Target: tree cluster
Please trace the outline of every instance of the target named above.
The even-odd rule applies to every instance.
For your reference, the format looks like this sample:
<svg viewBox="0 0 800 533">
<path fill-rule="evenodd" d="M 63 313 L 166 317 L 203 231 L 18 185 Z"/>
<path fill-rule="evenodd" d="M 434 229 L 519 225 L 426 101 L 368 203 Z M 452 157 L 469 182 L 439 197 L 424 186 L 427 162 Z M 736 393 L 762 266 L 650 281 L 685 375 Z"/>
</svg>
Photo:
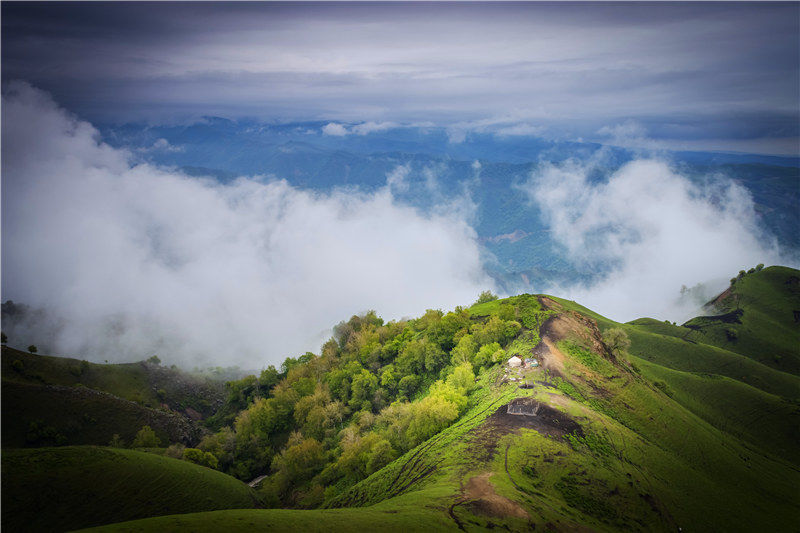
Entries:
<svg viewBox="0 0 800 533">
<path fill-rule="evenodd" d="M 198 449 L 215 457 L 218 468 L 244 480 L 266 473 L 270 474 L 261 486 L 266 500 L 273 506 L 315 507 L 376 471 L 453 423 L 468 407 L 468 394 L 480 369 L 505 360 L 504 348 L 525 328 L 536 327 L 540 321 L 538 300 L 527 294 L 502 302 L 490 316 L 476 317 L 463 307 L 447 313 L 430 309 L 420 318 L 386 323 L 372 311 L 338 324 L 318 355 L 310 353 L 284 361 L 279 370 L 271 366 L 256 376 L 228 383 L 227 412 L 237 413 L 230 423 L 202 441 Z"/>
</svg>

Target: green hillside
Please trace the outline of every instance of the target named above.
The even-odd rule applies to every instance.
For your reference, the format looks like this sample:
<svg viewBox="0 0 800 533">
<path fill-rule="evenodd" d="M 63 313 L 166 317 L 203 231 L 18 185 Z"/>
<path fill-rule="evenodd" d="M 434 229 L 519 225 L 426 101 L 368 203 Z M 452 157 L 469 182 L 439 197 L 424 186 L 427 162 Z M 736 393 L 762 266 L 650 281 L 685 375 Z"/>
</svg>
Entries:
<svg viewBox="0 0 800 533">
<path fill-rule="evenodd" d="M 92 444 L 107 445 L 115 433 L 128 443 L 142 426 L 151 425 L 163 443 L 178 442 L 189 445 L 197 443 L 206 431 L 201 424 L 202 419 L 211 415 L 222 405 L 225 394 L 223 382 L 193 376 L 179 370 L 164 367 L 154 362 L 143 362 L 127 364 L 97 364 L 75 359 L 32 354 L 2 346 L 2 405 L 3 421 L 2 446 L 7 447 Z"/>
<path fill-rule="evenodd" d="M 102 392 L 84 387 L 73 387 L 29 384 L 3 380 L 2 389 L 2 418 L 3 422 L 2 447 L 50 446 L 70 444 L 77 445 L 84 444 L 107 445 L 116 433 L 124 442 L 130 443 L 138 430 L 147 425 L 152 426 L 163 445 L 175 442 L 189 445 L 198 442 L 204 433 L 204 429 L 183 415 L 164 409 L 155 409 Z"/>
<path fill-rule="evenodd" d="M 212 510 L 255 507 L 258 503 L 255 493 L 244 484 L 222 473 L 186 462 L 137 451 L 94 447 L 63 447 L 30 449 L 4 449 L 2 455 L 2 526 L 9 531 L 64 531 L 145 517 Z"/>
<path fill-rule="evenodd" d="M 194 418 L 204 418 L 214 413 L 222 403 L 224 396 L 224 387 L 222 382 L 196 377 L 174 368 L 168 368 L 154 362 L 146 361 L 124 364 L 98 364 L 71 358 L 32 354 L 4 346 L 2 350 L 2 377 L 4 381 L 41 385 L 82 386 L 111 394 L 125 400 L 136 402 L 148 407 L 167 406 L 172 410 L 186 414 L 188 409 L 193 410 Z"/>
<path fill-rule="evenodd" d="M 686 332 L 682 337 L 690 341 L 717 346 L 749 357 L 763 364 L 785 372 L 800 375 L 800 272 L 787 267 L 773 266 L 758 271 L 742 274 L 732 283 L 731 287 L 711 302 L 708 307 L 709 315 L 695 318 L 682 325 Z"/>
<path fill-rule="evenodd" d="M 244 480 L 263 475 L 258 491 L 268 509 L 228 510 L 156 517 L 104 526 L 107 531 L 202 531 L 255 529 L 350 531 L 355 529 L 480 531 L 485 529 L 575 531 L 792 531 L 800 514 L 800 380 L 786 365 L 800 329 L 786 318 L 786 310 L 800 306 L 792 280 L 800 277 L 797 270 L 773 267 L 739 277 L 730 292 L 715 300 L 720 313 L 731 294 L 738 294 L 736 320 L 703 317 L 679 326 L 643 319 L 620 325 L 573 302 L 554 297 L 525 295 L 499 300 L 481 296 L 481 303 L 447 313 L 431 310 L 417 319 L 386 323 L 371 312 L 339 324 L 320 353 L 287 359 L 281 367 L 227 385 L 228 397 L 220 410 L 231 423 L 203 439 L 197 446 L 217 459 L 219 469 Z M 771 339 L 770 354 L 783 349 L 781 359 L 768 361 L 759 339 Z M 720 342 L 716 336 L 722 327 L 736 327 L 735 341 Z M 526 368 L 512 368 L 505 362 L 514 354 L 526 361 Z"/>
</svg>

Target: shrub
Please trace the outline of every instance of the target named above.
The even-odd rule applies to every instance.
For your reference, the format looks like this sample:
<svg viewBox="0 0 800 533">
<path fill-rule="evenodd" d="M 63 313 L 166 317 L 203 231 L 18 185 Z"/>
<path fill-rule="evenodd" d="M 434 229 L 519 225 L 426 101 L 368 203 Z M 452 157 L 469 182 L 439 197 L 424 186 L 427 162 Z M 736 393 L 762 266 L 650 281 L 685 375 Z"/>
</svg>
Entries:
<svg viewBox="0 0 800 533">
<path fill-rule="evenodd" d="M 159 357 L 156 355 L 154 355 L 147 359 L 147 362 L 152 364 L 155 365 L 160 365 L 161 361 Z"/>
<path fill-rule="evenodd" d="M 496 342 L 483 345 L 478 351 L 474 359 L 475 366 L 479 368 L 491 365 L 494 361 L 493 357 L 495 353 L 501 350 L 500 344 Z"/>
<path fill-rule="evenodd" d="M 672 393 L 667 384 L 663 381 L 658 380 L 653 382 L 654 386 L 660 390 L 666 395 L 671 397 Z"/>
<path fill-rule="evenodd" d="M 421 380 L 418 376 L 414 375 L 408 375 L 403 377 L 400 381 L 398 385 L 398 392 L 402 395 L 409 397 L 413 395 L 416 391 L 419 386 Z"/>
<path fill-rule="evenodd" d="M 28 347 L 28 351 L 33 354 L 37 353 L 38 350 L 36 346 L 35 345 L 31 345 Z"/>
<path fill-rule="evenodd" d="M 218 467 L 218 460 L 213 454 L 194 448 L 187 448 L 183 450 L 183 459 L 189 462 L 210 468 L 215 469 Z"/>
<path fill-rule="evenodd" d="M 42 420 L 37 420 L 30 423 L 26 437 L 26 441 L 29 445 L 38 446 L 60 446 L 66 444 L 66 437 L 60 433 L 52 426 L 46 426 Z"/>
<path fill-rule="evenodd" d="M 486 303 L 492 301 L 497 300 L 498 296 L 493 293 L 489 290 L 482 291 L 478 299 L 475 303 L 478 304 Z"/>
<path fill-rule="evenodd" d="M 618 355 L 623 351 L 630 347 L 630 341 L 626 332 L 620 328 L 610 328 L 603 333 L 603 342 L 612 354 Z"/>
<path fill-rule="evenodd" d="M 462 391 L 465 395 L 474 385 L 475 377 L 472 366 L 468 361 L 454 368 L 453 372 L 447 378 L 446 383 L 456 389 Z"/>
<path fill-rule="evenodd" d="M 183 459 L 184 451 L 186 448 L 183 444 L 175 443 L 166 448 L 164 455 L 170 457 L 177 459 Z"/>
<path fill-rule="evenodd" d="M 15 359 L 17 360 L 12 361 L 11 366 L 14 371 L 21 373 L 23 370 L 24 366 L 21 360 Z"/>
<path fill-rule="evenodd" d="M 113 434 L 113 435 L 108 445 L 111 447 L 118 448 L 125 448 L 125 443 L 123 439 L 121 438 L 119 434 Z"/>
<path fill-rule="evenodd" d="M 132 443 L 131 447 L 135 448 L 142 447 L 158 447 L 160 444 L 160 440 L 149 425 L 144 425 L 136 435 Z"/>
</svg>

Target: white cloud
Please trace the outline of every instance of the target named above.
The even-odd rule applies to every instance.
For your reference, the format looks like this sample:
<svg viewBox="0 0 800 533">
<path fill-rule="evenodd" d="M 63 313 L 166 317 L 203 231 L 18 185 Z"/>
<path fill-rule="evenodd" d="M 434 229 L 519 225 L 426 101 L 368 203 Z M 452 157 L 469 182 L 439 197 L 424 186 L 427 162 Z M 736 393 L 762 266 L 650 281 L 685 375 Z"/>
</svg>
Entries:
<svg viewBox="0 0 800 533">
<path fill-rule="evenodd" d="M 37 335 L 54 340 L 48 351 L 122 362 L 157 353 L 165 360 L 196 364 L 237 364 L 249 368 L 280 362 L 284 357 L 317 349 L 327 328 L 357 312 L 374 309 L 387 318 L 415 315 L 432 306 L 447 308 L 471 302 L 480 290 L 491 285 L 482 271 L 476 234 L 452 209 L 424 214 L 396 202 L 389 185 L 374 193 L 340 192 L 320 194 L 295 189 L 284 181 L 243 177 L 225 186 L 146 165 L 131 166 L 129 153 L 99 143 L 93 127 L 64 113 L 45 94 L 24 85 L 14 85 L 3 100 L 3 165 L 2 286 L 4 298 L 45 308 L 62 324 L 57 332 L 32 329 L 11 343 L 37 343 Z"/>
<path fill-rule="evenodd" d="M 520 123 L 498 128 L 495 132 L 495 134 L 502 137 L 515 136 L 523 136 L 540 137 L 548 130 L 544 127 L 525 123 Z"/>
<path fill-rule="evenodd" d="M 321 130 L 324 135 L 338 136 L 355 135 L 367 135 L 371 133 L 380 132 L 398 127 L 398 124 L 391 122 L 378 122 L 368 121 L 348 127 L 342 124 L 333 122 L 325 125 Z"/>
<path fill-rule="evenodd" d="M 729 278 L 737 272 L 763 262 L 769 264 L 781 261 L 775 241 L 759 229 L 752 199 L 746 189 L 722 178 L 699 187 L 659 160 L 637 160 L 626 165 L 610 176 L 607 182 L 592 183 L 589 178 L 592 167 L 570 161 L 561 166 L 545 165 L 531 177 L 525 188 L 547 219 L 554 239 L 565 246 L 570 257 L 587 266 L 613 265 L 611 271 L 592 287 L 567 287 L 566 295 L 612 318 L 625 321 L 642 316 L 653 316 L 660 319 L 683 320 L 696 311 L 698 302 L 680 299 L 680 287 L 704 283 L 709 289 L 709 294 L 726 286 Z"/>
<path fill-rule="evenodd" d="M 351 128 L 351 132 L 358 135 L 366 135 L 372 133 L 385 131 L 397 127 L 397 124 L 390 122 L 371 122 L 371 121 L 355 125 Z"/>
<path fill-rule="evenodd" d="M 410 186 L 408 179 L 410 172 L 410 166 L 406 164 L 407 165 L 399 165 L 387 175 L 386 185 L 391 191 L 402 192 L 406 192 L 409 190 Z"/>
<path fill-rule="evenodd" d="M 324 135 L 337 136 L 344 136 L 348 134 L 348 130 L 342 124 L 336 123 L 329 123 L 322 128 L 322 132 Z"/>
<path fill-rule="evenodd" d="M 170 144 L 167 140 L 163 138 L 159 138 L 150 146 L 138 148 L 137 151 L 142 152 L 183 152 L 184 148 L 181 146 L 177 146 Z"/>
<path fill-rule="evenodd" d="M 458 122 L 448 125 L 446 130 L 449 142 L 456 144 L 464 142 L 469 133 L 489 133 L 501 137 L 513 137 L 517 136 L 538 137 L 544 136 L 548 130 L 545 126 L 537 125 L 524 121 L 526 119 L 542 119 L 548 116 L 548 112 L 541 109 L 534 109 L 522 113 L 508 114 L 483 119 Z"/>
</svg>

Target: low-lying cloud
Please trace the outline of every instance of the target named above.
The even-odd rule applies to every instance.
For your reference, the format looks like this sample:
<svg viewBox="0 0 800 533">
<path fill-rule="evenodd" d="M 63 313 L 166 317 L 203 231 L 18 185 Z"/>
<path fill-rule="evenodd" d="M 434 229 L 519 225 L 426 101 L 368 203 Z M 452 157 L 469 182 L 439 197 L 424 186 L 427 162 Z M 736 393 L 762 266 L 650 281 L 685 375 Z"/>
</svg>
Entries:
<svg viewBox="0 0 800 533">
<path fill-rule="evenodd" d="M 424 214 L 397 201 L 389 185 L 371 194 L 351 190 L 322 194 L 299 190 L 282 180 L 264 177 L 240 178 L 226 185 L 143 164 L 131 165 L 132 155 L 99 142 L 96 129 L 61 110 L 46 94 L 21 83 L 10 86 L 3 100 L 2 297 L 46 309 L 50 319 L 24 324 L 10 339 L 12 346 L 39 344 L 40 351 L 114 361 L 136 360 L 156 352 L 166 362 L 260 367 L 309 350 L 316 351 L 333 323 L 371 308 L 388 318 L 416 315 L 431 306 L 446 308 L 473 301 L 479 291 L 491 285 L 482 270 L 476 234 L 458 211 L 445 207 Z"/>
<path fill-rule="evenodd" d="M 559 166 L 545 163 L 523 187 L 540 209 L 556 241 L 565 247 L 568 256 L 583 267 L 599 273 L 599 280 L 590 286 L 565 288 L 566 295 L 614 319 L 624 321 L 644 316 L 676 321 L 689 318 L 706 299 L 723 289 L 735 273 L 762 263 L 768 264 L 781 262 L 776 241 L 760 229 L 752 198 L 746 189 L 721 176 L 697 184 L 673 169 L 667 162 L 653 159 L 642 159 L 628 163 L 605 180 L 593 182 L 590 178 L 596 169 L 589 163 L 571 161 Z M 695 289 L 681 293 L 682 286 Z"/>
<path fill-rule="evenodd" d="M 325 125 L 320 129 L 323 135 L 335 136 L 358 135 L 367 135 L 372 133 L 383 132 L 398 127 L 398 124 L 391 122 L 379 122 L 370 121 L 348 126 L 340 123 L 332 122 Z"/>
</svg>

